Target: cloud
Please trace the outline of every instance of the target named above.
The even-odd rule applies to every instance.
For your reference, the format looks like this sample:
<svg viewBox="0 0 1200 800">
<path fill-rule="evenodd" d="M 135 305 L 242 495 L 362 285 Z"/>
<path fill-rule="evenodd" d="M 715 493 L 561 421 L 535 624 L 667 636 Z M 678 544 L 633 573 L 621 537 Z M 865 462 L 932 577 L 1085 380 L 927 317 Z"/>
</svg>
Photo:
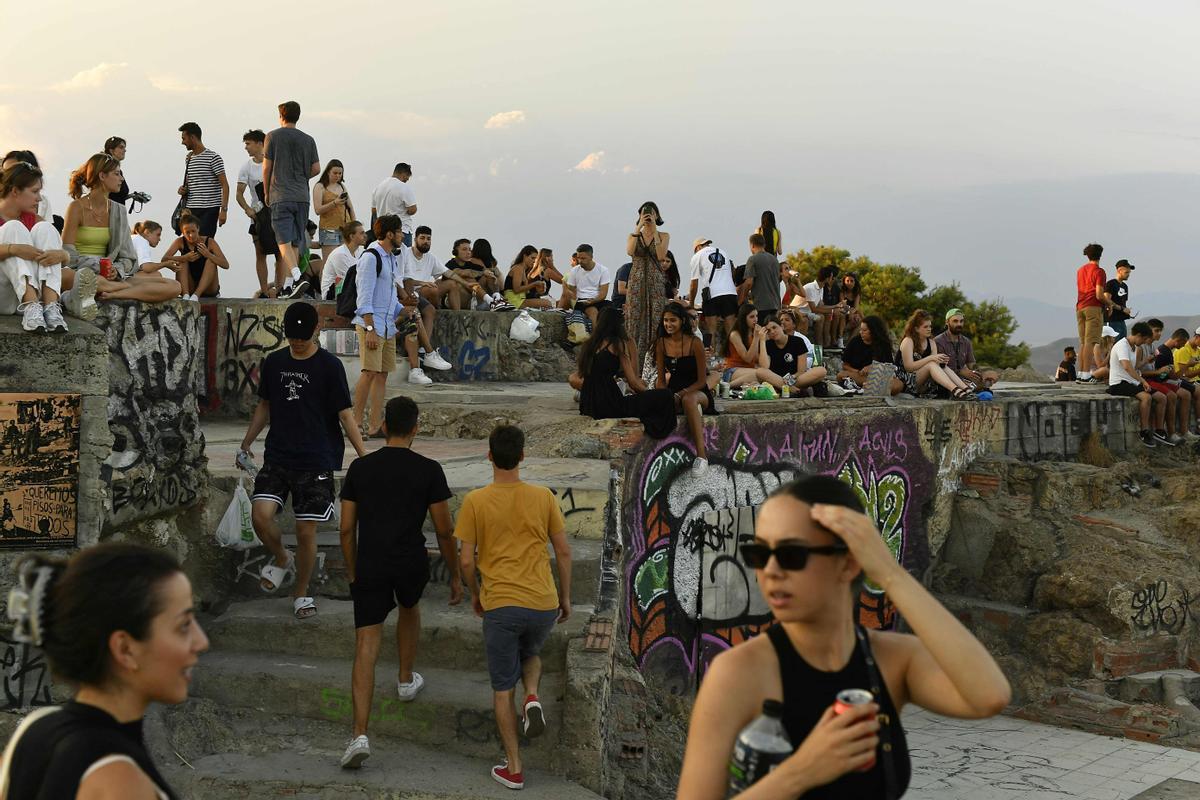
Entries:
<svg viewBox="0 0 1200 800">
<path fill-rule="evenodd" d="M 599 150 L 590 153 L 586 156 L 572 168 L 572 171 L 585 172 L 595 172 L 603 174 L 606 170 L 604 165 L 605 157 L 605 151 Z"/>
<path fill-rule="evenodd" d="M 202 93 L 212 91 L 212 86 L 188 83 L 178 77 L 167 74 L 147 75 L 150 84 L 157 90 L 166 93 L 177 94 Z"/>
<path fill-rule="evenodd" d="M 490 130 L 503 129 L 522 124 L 526 121 L 526 116 L 524 110 L 513 110 L 494 114 L 485 123 L 484 128 Z"/>
<path fill-rule="evenodd" d="M 51 85 L 51 89 L 57 92 L 67 92 L 98 88 L 104 85 L 114 74 L 127 66 L 127 62 L 115 63 L 103 62 L 91 68 L 77 72 L 71 79 Z"/>
<path fill-rule="evenodd" d="M 518 164 L 518 160 L 511 156 L 507 155 L 494 159 L 490 162 L 488 172 L 491 177 L 498 177 L 502 172 L 506 172 Z"/>
</svg>

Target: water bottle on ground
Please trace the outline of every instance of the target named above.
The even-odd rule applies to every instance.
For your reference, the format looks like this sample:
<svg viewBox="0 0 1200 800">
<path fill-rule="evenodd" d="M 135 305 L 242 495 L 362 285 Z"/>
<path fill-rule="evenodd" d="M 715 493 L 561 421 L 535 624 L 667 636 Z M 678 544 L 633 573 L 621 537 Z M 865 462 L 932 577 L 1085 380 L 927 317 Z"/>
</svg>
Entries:
<svg viewBox="0 0 1200 800">
<path fill-rule="evenodd" d="M 780 701 L 764 700 L 762 714 L 739 732 L 729 764 L 730 780 L 730 796 L 734 796 L 750 787 L 792 754 L 793 748 L 782 722 L 784 707 Z"/>
</svg>

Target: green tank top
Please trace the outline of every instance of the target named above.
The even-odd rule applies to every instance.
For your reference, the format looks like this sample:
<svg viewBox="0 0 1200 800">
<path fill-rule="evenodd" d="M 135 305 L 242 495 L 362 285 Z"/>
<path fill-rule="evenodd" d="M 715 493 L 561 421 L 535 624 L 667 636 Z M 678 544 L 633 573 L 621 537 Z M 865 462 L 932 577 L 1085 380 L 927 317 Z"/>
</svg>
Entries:
<svg viewBox="0 0 1200 800">
<path fill-rule="evenodd" d="M 93 227 L 80 225 L 77 231 L 76 238 L 76 247 L 80 254 L 101 257 L 106 256 L 110 242 L 110 232 L 108 227 Z"/>
</svg>

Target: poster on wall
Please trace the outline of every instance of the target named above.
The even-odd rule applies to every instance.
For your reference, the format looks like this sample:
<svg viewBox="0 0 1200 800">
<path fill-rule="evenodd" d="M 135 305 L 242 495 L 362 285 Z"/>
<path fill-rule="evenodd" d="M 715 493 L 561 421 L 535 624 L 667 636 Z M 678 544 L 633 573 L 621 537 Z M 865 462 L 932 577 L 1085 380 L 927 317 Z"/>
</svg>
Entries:
<svg viewBox="0 0 1200 800">
<path fill-rule="evenodd" d="M 76 508 L 80 442 L 80 396 L 76 394 L 0 393 L 0 550 L 74 547 L 77 527 Z"/>
</svg>

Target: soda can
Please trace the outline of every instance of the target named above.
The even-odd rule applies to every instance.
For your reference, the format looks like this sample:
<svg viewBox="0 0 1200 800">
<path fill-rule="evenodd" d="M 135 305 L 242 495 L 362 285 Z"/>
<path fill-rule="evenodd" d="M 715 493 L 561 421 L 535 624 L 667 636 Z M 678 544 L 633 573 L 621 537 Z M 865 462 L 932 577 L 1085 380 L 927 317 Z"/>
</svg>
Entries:
<svg viewBox="0 0 1200 800">
<path fill-rule="evenodd" d="M 790 398 L 790 386 L 786 383 L 782 386 L 781 393 L 781 397 L 785 399 Z"/>
<path fill-rule="evenodd" d="M 834 712 L 839 715 L 851 710 L 855 707 L 869 704 L 874 702 L 874 697 L 871 692 L 863 689 L 844 689 L 837 694 L 834 705 Z M 876 760 L 874 755 L 868 763 L 858 768 L 858 772 L 867 772 L 875 766 Z"/>
<path fill-rule="evenodd" d="M 726 381 L 722 381 L 718 383 L 718 396 L 722 398 L 729 398 L 731 385 Z"/>
</svg>

